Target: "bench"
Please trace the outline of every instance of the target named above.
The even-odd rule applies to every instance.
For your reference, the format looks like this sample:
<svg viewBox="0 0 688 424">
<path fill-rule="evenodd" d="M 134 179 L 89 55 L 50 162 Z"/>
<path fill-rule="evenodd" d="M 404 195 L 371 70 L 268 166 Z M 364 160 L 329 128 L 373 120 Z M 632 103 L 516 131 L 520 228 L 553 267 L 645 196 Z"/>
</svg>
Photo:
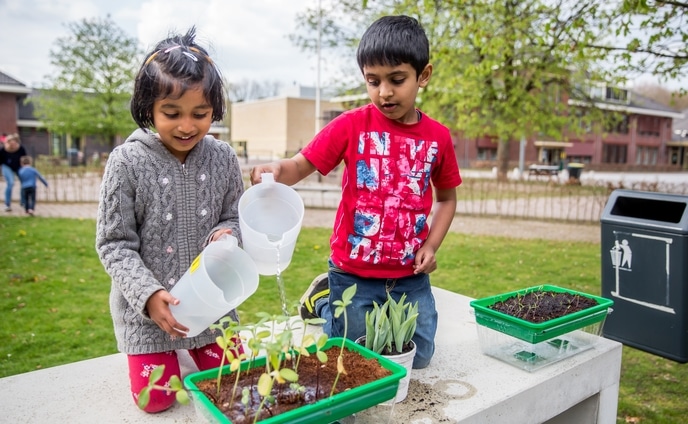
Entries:
<svg viewBox="0 0 688 424">
<path fill-rule="evenodd" d="M 540 165 L 530 165 L 528 169 L 528 176 L 543 176 L 554 177 L 558 176 L 559 170 L 560 170 L 558 166 Z"/>
</svg>

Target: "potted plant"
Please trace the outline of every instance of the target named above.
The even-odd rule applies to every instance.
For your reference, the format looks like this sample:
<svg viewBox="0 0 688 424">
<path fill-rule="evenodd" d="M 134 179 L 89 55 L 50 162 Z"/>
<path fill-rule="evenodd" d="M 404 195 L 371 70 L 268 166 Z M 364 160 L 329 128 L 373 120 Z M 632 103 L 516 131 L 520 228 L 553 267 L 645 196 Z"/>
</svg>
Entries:
<svg viewBox="0 0 688 424">
<path fill-rule="evenodd" d="M 412 339 L 416 329 L 416 323 L 418 315 L 418 303 L 412 304 L 406 302 L 406 294 L 402 295 L 397 303 L 388 293 L 386 302 L 380 305 L 373 301 L 373 310 L 366 313 L 366 334 L 357 340 L 358 343 L 375 352 L 407 368 L 407 375 L 400 383 L 394 402 L 401 402 L 406 398 L 410 379 L 410 375 L 416 350 L 415 344 Z"/>
<path fill-rule="evenodd" d="M 551 285 L 540 285 L 471 301 L 470 305 L 474 308 L 481 350 L 484 353 L 528 371 L 532 371 L 593 347 L 607 314 L 611 312 L 612 300 L 580 292 Z"/>
<path fill-rule="evenodd" d="M 227 423 L 290 423 L 294 422 L 329 423 L 393 398 L 396 393 L 399 382 L 406 374 L 405 368 L 345 338 L 332 338 L 322 335 L 317 338 L 305 332 L 306 324 L 314 320 L 291 320 L 287 317 L 273 317 L 263 314 L 259 323 L 242 327 L 228 319 L 220 322 L 217 327 L 222 333 L 216 340 L 225 351 L 228 366 L 189 374 L 184 380 L 184 384 L 199 414 L 210 422 Z M 336 316 L 343 315 L 346 329 L 346 310 L 357 288 L 353 286 L 344 292 L 342 299 L 334 302 Z M 244 357 L 234 357 L 233 341 L 239 331 L 247 336 L 242 337 L 252 353 Z M 299 344 L 293 342 L 299 322 L 304 333 Z M 152 382 L 149 389 L 170 390 L 170 387 L 161 387 Z M 276 330 L 278 325 L 285 327 L 281 332 Z M 258 352 L 265 352 L 264 356 L 257 356 Z M 175 386 L 172 390 L 185 390 Z"/>
</svg>

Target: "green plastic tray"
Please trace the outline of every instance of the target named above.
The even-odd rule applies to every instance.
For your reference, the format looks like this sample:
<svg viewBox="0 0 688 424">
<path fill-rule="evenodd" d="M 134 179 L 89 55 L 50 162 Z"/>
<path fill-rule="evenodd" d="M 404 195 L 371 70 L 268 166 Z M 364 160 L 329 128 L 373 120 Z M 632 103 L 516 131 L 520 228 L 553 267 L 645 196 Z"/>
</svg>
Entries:
<svg viewBox="0 0 688 424">
<path fill-rule="evenodd" d="M 377 359 L 383 367 L 389 370 L 392 374 L 384 378 L 335 395 L 258 422 L 266 424 L 287 423 L 320 424 L 328 424 L 338 419 L 343 418 L 391 399 L 395 397 L 400 380 L 406 376 L 406 368 L 348 339 L 344 339 L 345 347 L 360 354 L 365 357 Z M 185 377 L 184 382 L 191 395 L 198 412 L 210 422 L 215 423 L 233 423 L 204 395 L 199 391 L 196 383 L 203 380 L 217 378 L 217 368 L 190 374 Z M 324 351 L 333 346 L 341 346 L 342 338 L 330 338 L 325 346 Z M 259 357 L 254 363 L 256 367 L 264 367 L 266 357 Z M 250 364 L 249 360 L 241 363 L 241 371 L 246 370 Z M 223 375 L 230 373 L 229 366 L 225 366 L 222 371 Z M 309 352 L 314 353 L 314 347 L 308 348 Z"/>
<path fill-rule="evenodd" d="M 470 305 L 475 309 L 476 322 L 481 325 L 531 343 L 538 343 L 604 320 L 613 304 L 612 300 L 551 285 L 541 285 L 471 301 Z M 583 310 L 541 323 L 534 323 L 488 308 L 493 304 L 516 295 L 522 295 L 539 290 L 569 293 L 595 299 L 599 304 Z"/>
</svg>

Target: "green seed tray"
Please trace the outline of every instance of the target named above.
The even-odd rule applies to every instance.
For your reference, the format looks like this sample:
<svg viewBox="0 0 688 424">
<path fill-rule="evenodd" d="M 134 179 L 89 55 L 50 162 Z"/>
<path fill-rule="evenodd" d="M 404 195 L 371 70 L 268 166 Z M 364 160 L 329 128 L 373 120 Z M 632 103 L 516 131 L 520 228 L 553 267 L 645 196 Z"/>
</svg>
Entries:
<svg viewBox="0 0 688 424">
<path fill-rule="evenodd" d="M 392 374 L 384 378 L 332 396 L 261 421 L 260 424 L 276 424 L 280 423 L 299 424 L 327 424 L 394 398 L 397 391 L 399 382 L 406 374 L 406 368 L 346 338 L 344 342 L 347 349 L 358 352 L 364 357 L 377 359 L 384 368 L 390 370 Z M 183 381 L 190 393 L 198 414 L 211 423 L 232 423 L 204 394 L 199 391 L 196 383 L 203 380 L 217 378 L 218 368 L 189 374 Z M 324 351 L 333 346 L 341 346 L 342 338 L 330 338 L 324 347 Z M 265 365 L 266 357 L 260 357 L 253 362 L 254 366 L 259 368 Z M 246 370 L 250 364 L 249 360 L 241 363 L 241 371 Z M 231 373 L 228 365 L 222 369 L 222 375 Z M 314 352 L 313 345 L 308 351 Z"/>
<path fill-rule="evenodd" d="M 474 308 L 476 320 L 478 324 L 533 344 L 541 342 L 604 320 L 610 311 L 613 301 L 608 299 L 552 285 L 540 285 L 471 301 L 470 305 Z M 597 301 L 598 305 L 541 323 L 533 323 L 489 308 L 489 306 L 513 296 L 522 295 L 538 290 L 568 293 L 591 298 Z"/>
</svg>

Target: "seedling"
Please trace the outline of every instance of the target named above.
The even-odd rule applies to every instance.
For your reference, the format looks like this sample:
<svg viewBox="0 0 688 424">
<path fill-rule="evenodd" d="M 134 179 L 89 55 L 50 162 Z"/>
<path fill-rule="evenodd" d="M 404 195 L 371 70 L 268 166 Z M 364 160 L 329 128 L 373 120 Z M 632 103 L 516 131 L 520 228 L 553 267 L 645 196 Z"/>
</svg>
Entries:
<svg viewBox="0 0 688 424">
<path fill-rule="evenodd" d="M 418 313 L 418 303 L 411 304 L 407 302 L 405 292 L 397 303 L 388 292 L 386 302 L 380 305 L 373 301 L 373 310 L 366 313 L 366 324 L 365 347 L 377 353 L 387 355 L 401 354 L 405 346 L 410 343 L 415 332 Z"/>
<path fill-rule="evenodd" d="M 335 308 L 334 317 L 338 318 L 343 315 L 344 319 L 344 331 L 341 348 L 337 360 L 337 375 L 334 381 L 330 394 L 332 396 L 340 376 L 342 373 L 347 374 L 343 364 L 344 343 L 348 330 L 348 323 L 346 309 L 352 302 L 352 300 L 356 292 L 357 286 L 354 284 L 343 291 L 342 295 L 342 299 L 336 300 L 332 304 L 337 307 Z"/>
<path fill-rule="evenodd" d="M 143 410 L 147 406 L 150 401 L 150 394 L 152 390 L 157 390 L 169 392 L 176 392 L 175 396 L 177 401 L 182 404 L 189 404 L 189 397 L 187 391 L 184 389 L 180 379 L 177 375 L 172 375 L 169 380 L 167 385 L 158 385 L 157 382 L 162 378 L 165 367 L 163 364 L 153 369 L 149 377 L 149 384 L 139 392 L 138 403 L 138 407 Z"/>
</svg>

